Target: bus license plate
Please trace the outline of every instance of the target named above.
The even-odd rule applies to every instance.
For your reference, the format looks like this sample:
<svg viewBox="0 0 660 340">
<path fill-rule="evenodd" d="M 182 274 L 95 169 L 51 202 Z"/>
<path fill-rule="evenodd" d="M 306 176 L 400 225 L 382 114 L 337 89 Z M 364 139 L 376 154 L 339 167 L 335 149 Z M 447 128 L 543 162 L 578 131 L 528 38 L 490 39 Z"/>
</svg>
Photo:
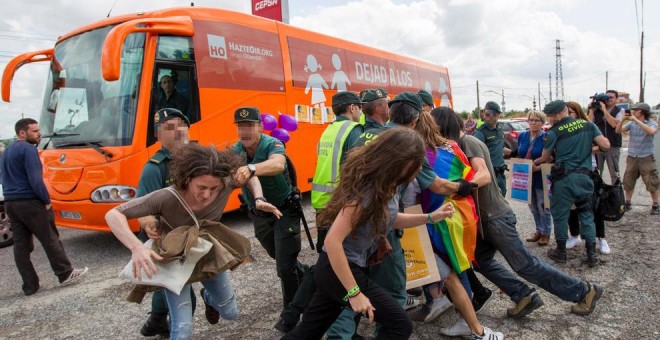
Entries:
<svg viewBox="0 0 660 340">
<path fill-rule="evenodd" d="M 69 219 L 80 220 L 82 219 L 80 214 L 79 212 L 67 211 L 60 211 L 61 217 L 65 219 Z"/>
</svg>

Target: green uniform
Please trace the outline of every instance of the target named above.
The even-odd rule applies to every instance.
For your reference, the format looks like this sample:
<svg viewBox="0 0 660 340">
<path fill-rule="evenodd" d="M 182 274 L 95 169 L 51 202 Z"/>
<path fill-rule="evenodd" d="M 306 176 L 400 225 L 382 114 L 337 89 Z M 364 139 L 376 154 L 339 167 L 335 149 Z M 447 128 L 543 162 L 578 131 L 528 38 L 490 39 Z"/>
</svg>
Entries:
<svg viewBox="0 0 660 340">
<path fill-rule="evenodd" d="M 497 177 L 498 185 L 503 196 L 506 196 L 506 178 L 504 174 L 506 168 L 503 151 L 504 147 L 504 133 L 500 124 L 498 124 L 494 127 L 484 122 L 472 135 L 484 143 L 485 143 L 488 148 L 493 168 Z"/>
<path fill-rule="evenodd" d="M 283 215 L 279 220 L 272 214 L 256 210 L 254 199 L 247 186 L 243 186 L 242 190 L 250 209 L 249 216 L 253 223 L 255 235 L 270 257 L 276 261 L 277 274 L 281 282 L 283 301 L 285 307 L 292 301 L 303 277 L 305 271 L 304 266 L 296 259 L 301 249 L 300 226 L 300 217 L 296 208 L 289 200 L 292 191 L 286 167 L 283 173 L 272 176 L 258 176 L 264 196 L 269 203 L 276 205 Z M 271 155 L 276 154 L 285 155 L 284 144 L 279 140 L 262 133 L 254 155 L 250 157 L 240 140 L 234 146 L 234 152 L 245 157 L 247 164 L 254 164 L 266 161 Z"/>
<path fill-rule="evenodd" d="M 544 145 L 545 150 L 554 151 L 556 155 L 555 160 L 556 165 L 563 167 L 565 175 L 560 178 L 553 178 L 551 204 L 551 211 L 555 228 L 556 241 L 567 241 L 568 219 L 571 207 L 575 204 L 579 216 L 581 233 L 588 243 L 595 242 L 595 228 L 593 212 L 591 206 L 593 190 L 593 183 L 589 175 L 592 165 L 591 155 L 594 138 L 601 135 L 600 131 L 593 123 L 568 117 L 564 117 L 548 131 Z"/>
<path fill-rule="evenodd" d="M 366 118 L 363 124 L 362 123 L 364 131 L 366 131 L 370 129 L 380 129 L 384 127 L 385 126 L 381 124 L 375 120 L 369 117 L 366 117 Z"/>
</svg>

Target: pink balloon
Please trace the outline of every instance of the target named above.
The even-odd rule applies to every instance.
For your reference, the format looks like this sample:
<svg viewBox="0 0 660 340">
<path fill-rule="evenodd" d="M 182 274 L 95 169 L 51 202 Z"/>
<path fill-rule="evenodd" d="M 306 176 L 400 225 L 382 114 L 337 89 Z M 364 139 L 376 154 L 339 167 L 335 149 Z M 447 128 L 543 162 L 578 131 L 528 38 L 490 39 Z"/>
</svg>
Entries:
<svg viewBox="0 0 660 340">
<path fill-rule="evenodd" d="M 279 125 L 284 129 L 288 131 L 295 131 L 298 127 L 298 123 L 294 117 L 286 114 L 282 114 L 279 118 Z"/>
<path fill-rule="evenodd" d="M 277 120 L 272 114 L 264 113 L 265 114 L 261 114 L 262 123 L 264 130 L 269 131 L 273 130 L 273 129 L 277 128 Z"/>
<path fill-rule="evenodd" d="M 271 136 L 285 143 L 289 141 L 290 139 L 290 135 L 288 131 L 282 128 L 276 128 L 271 132 Z"/>
</svg>

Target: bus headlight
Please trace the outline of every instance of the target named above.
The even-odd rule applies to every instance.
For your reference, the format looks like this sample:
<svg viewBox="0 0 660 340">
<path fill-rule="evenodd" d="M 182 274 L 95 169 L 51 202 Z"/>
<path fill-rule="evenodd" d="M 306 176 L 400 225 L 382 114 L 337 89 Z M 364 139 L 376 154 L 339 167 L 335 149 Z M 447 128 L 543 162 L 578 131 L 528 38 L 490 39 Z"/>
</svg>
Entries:
<svg viewBox="0 0 660 340">
<path fill-rule="evenodd" d="M 107 186 L 103 186 L 96 189 L 91 193 L 91 198 L 92 202 L 99 203 L 126 202 L 136 196 L 136 189 L 130 186 L 120 185 L 109 185 Z"/>
</svg>

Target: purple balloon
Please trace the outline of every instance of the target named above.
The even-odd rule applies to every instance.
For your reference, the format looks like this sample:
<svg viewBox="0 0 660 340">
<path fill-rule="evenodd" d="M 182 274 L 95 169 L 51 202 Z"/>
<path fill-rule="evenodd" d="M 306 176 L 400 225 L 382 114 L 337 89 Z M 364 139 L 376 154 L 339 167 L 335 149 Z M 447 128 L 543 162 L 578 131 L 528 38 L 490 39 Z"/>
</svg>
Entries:
<svg viewBox="0 0 660 340">
<path fill-rule="evenodd" d="M 273 130 L 273 129 L 277 128 L 277 120 L 272 114 L 264 113 L 265 114 L 261 114 L 262 123 L 264 130 L 269 131 Z"/>
<path fill-rule="evenodd" d="M 284 129 L 280 128 L 276 128 L 271 132 L 271 136 L 285 143 L 289 141 L 290 139 L 290 135 L 288 131 Z"/>
<path fill-rule="evenodd" d="M 298 127 L 298 123 L 294 117 L 286 114 L 282 114 L 281 116 L 280 114 L 279 120 L 280 126 L 284 129 L 288 131 L 295 131 Z"/>
</svg>

